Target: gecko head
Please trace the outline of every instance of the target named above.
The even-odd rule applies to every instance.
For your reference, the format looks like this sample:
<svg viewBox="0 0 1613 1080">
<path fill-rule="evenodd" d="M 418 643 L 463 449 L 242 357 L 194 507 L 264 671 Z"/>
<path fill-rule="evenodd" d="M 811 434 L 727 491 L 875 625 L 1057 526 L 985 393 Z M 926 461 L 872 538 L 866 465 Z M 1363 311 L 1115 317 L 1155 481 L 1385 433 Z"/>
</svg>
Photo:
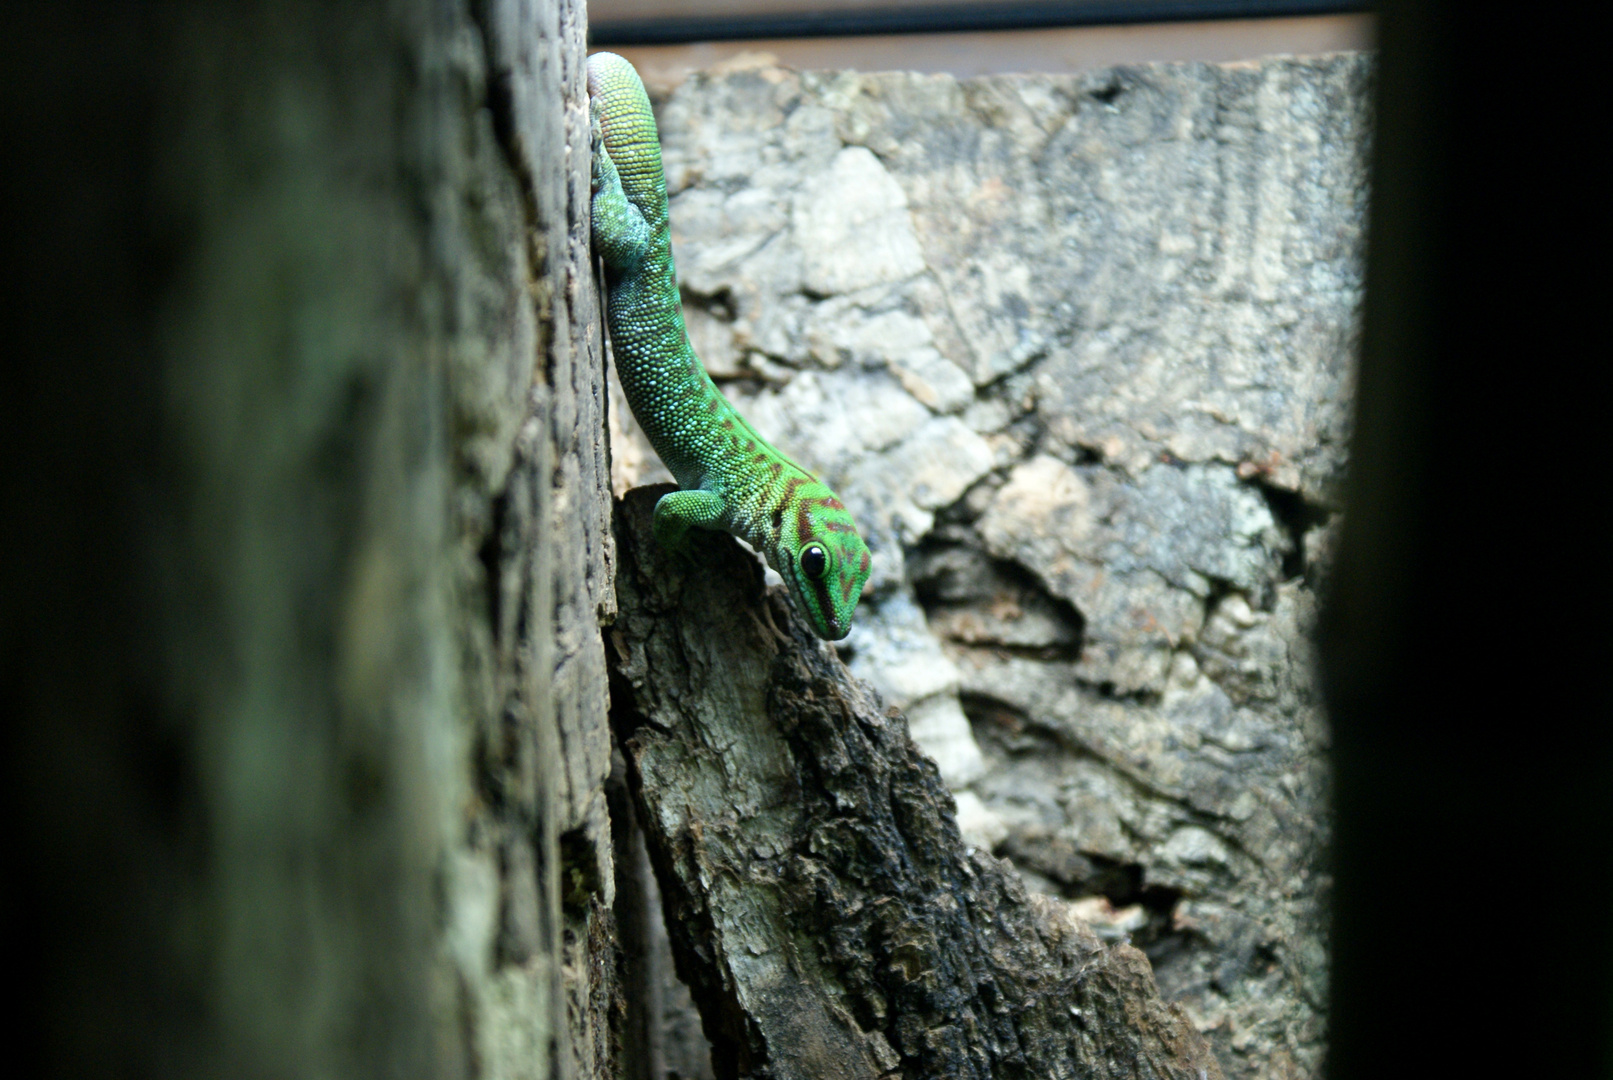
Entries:
<svg viewBox="0 0 1613 1080">
<path fill-rule="evenodd" d="M 802 485 L 797 492 L 794 530 L 781 538 L 782 574 L 799 610 L 806 615 L 816 634 L 828 640 L 842 640 L 849 632 L 852 617 L 871 568 L 870 551 L 858 533 L 851 515 L 826 485 L 814 482 Z"/>
</svg>

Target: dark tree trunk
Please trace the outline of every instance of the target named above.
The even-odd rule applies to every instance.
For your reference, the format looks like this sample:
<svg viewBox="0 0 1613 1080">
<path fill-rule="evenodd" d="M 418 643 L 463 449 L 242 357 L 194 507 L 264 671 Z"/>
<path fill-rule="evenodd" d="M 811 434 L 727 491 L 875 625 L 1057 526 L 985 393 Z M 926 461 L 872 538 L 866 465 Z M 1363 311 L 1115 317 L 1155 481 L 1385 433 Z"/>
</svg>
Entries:
<svg viewBox="0 0 1613 1080">
<path fill-rule="evenodd" d="M 665 555 L 651 537 L 653 503 L 668 488 L 635 489 L 617 507 L 619 619 L 612 631 L 613 719 L 627 753 L 631 783 L 663 893 L 675 959 L 701 1010 L 719 1077 L 1109 1078 L 1221 1076 L 1221 1070 L 1183 1014 L 1159 1000 L 1146 957 L 1128 945 L 1107 948 L 1057 902 L 1030 894 L 1004 864 L 964 845 L 936 767 L 910 742 L 905 720 L 848 675 L 832 648 L 812 636 L 780 590 L 766 591 L 758 562 L 724 534 L 697 534 L 693 561 Z"/>
<path fill-rule="evenodd" d="M 583 4 L 569 0 L 191 3 L 24 6 L 0 38 L 6 289 L 0 428 L 15 444 L 0 494 L 0 695 L 18 718 L 0 749 L 10 840 L 4 901 L 23 1004 L 8 1055 L 22 1075 L 74 1077 L 401 1077 L 598 1080 L 613 1074 L 611 1011 L 617 992 L 603 781 L 610 767 L 602 618 L 612 607 L 601 329 L 589 270 Z"/>
</svg>

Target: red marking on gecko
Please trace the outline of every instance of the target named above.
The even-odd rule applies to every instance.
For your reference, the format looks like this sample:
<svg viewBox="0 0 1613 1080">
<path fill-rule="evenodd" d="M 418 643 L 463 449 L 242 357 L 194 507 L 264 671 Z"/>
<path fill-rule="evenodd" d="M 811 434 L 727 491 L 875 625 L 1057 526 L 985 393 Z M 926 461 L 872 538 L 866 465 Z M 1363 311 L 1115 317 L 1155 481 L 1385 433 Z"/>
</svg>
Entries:
<svg viewBox="0 0 1613 1080">
<path fill-rule="evenodd" d="M 775 534 L 781 532 L 783 514 L 786 507 L 790 501 L 796 488 L 807 481 L 800 477 L 791 477 L 785 484 L 779 500 L 772 512 L 772 518 L 773 530 Z"/>
<path fill-rule="evenodd" d="M 810 515 L 810 509 L 815 505 L 820 505 L 823 500 L 811 498 L 801 500 L 797 508 L 797 541 L 812 534 Z"/>
</svg>

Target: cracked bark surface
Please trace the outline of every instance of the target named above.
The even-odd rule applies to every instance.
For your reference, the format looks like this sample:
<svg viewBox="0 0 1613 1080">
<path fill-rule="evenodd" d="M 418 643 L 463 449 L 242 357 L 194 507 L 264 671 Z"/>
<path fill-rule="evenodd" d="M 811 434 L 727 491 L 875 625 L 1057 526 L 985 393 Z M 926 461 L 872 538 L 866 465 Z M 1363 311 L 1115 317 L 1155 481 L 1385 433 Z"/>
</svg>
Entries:
<svg viewBox="0 0 1613 1080">
<path fill-rule="evenodd" d="M 1233 1078 L 1319 1077 L 1327 1018 L 1328 733 L 1313 675 L 1309 631 L 1339 525 L 1363 251 L 1373 60 L 1358 53 L 1226 64 L 1149 64 L 1074 75 L 952 76 L 788 71 L 753 55 L 693 76 L 658 105 L 676 254 L 695 348 L 753 426 L 833 484 L 870 542 L 874 572 L 841 658 L 904 715 L 956 797 L 965 839 L 1013 862 L 1029 889 L 1075 903 L 1104 940 L 1128 939 L 1147 953 L 1164 996 L 1185 1009 Z M 628 415 L 612 409 L 615 490 L 662 478 Z"/>
<path fill-rule="evenodd" d="M 619 618 L 610 633 L 614 721 L 628 760 L 630 783 L 659 881 L 678 971 L 694 992 L 721 1078 L 914 1077 L 1221 1077 L 1208 1045 L 1178 1008 L 1161 1001 L 1145 955 L 1127 944 L 1107 946 L 1059 900 L 1029 892 L 1007 865 L 964 843 L 938 769 L 910 740 L 905 719 L 849 674 L 830 646 L 813 637 L 779 590 L 767 591 L 758 561 L 724 534 L 696 534 L 692 560 L 660 551 L 650 530 L 653 505 L 666 486 L 631 490 L 617 508 Z"/>
</svg>

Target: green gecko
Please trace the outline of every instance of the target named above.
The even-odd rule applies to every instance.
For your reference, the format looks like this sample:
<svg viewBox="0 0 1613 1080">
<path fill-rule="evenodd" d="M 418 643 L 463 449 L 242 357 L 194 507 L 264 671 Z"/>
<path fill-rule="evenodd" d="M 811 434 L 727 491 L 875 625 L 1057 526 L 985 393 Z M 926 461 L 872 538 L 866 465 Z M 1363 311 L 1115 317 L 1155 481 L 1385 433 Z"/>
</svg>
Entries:
<svg viewBox="0 0 1613 1080">
<path fill-rule="evenodd" d="M 618 55 L 598 52 L 588 59 L 587 77 L 593 127 L 592 226 L 595 251 L 604 261 L 607 290 L 607 321 L 619 377 L 635 417 L 681 489 L 661 497 L 654 510 L 656 539 L 669 550 L 683 550 L 691 526 L 726 531 L 740 537 L 765 556 L 819 636 L 834 641 L 845 637 L 871 567 L 870 554 L 845 506 L 827 486 L 765 441 L 721 394 L 695 354 L 687 338 L 669 240 L 668 204 L 657 129 L 644 86 L 632 64 Z"/>
</svg>

